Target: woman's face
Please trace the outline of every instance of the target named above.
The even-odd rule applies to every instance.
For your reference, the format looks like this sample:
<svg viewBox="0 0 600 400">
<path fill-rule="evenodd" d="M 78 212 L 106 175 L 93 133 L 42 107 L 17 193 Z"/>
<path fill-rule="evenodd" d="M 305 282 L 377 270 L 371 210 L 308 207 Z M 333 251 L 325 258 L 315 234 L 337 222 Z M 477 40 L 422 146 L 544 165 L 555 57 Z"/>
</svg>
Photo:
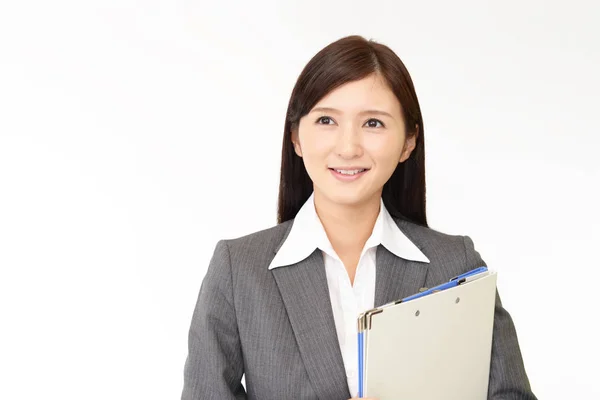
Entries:
<svg viewBox="0 0 600 400">
<path fill-rule="evenodd" d="M 303 159 L 305 167 L 314 185 L 315 197 L 335 203 L 346 205 L 360 205 L 370 201 L 379 201 L 383 187 L 399 163 L 405 161 L 415 147 L 416 135 L 407 139 L 399 101 L 393 93 L 379 76 L 374 74 L 358 81 L 350 82 L 333 90 L 318 102 L 309 113 L 300 120 L 298 131 L 292 134 L 295 151 Z"/>
</svg>

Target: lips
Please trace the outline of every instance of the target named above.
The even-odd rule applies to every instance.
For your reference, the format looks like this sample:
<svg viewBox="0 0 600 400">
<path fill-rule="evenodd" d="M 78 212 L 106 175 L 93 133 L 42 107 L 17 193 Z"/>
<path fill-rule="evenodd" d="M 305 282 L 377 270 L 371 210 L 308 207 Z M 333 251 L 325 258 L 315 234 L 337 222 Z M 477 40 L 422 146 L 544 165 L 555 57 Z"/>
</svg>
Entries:
<svg viewBox="0 0 600 400">
<path fill-rule="evenodd" d="M 344 175 L 353 175 L 364 172 L 369 170 L 368 168 L 360 167 L 333 167 L 328 169 Z"/>
<path fill-rule="evenodd" d="M 368 173 L 369 169 L 360 167 L 345 167 L 341 168 L 328 168 L 333 176 L 340 181 L 345 182 L 350 182 L 354 181 L 358 179 L 367 173 Z"/>
</svg>

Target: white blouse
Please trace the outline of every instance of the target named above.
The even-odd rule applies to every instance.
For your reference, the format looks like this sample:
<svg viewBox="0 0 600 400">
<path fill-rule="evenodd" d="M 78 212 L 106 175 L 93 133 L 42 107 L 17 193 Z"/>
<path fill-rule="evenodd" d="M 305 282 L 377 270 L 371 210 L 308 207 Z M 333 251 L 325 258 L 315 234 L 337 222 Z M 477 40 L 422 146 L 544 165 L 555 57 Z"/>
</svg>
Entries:
<svg viewBox="0 0 600 400">
<path fill-rule="evenodd" d="M 409 260 L 429 262 L 426 256 L 403 234 L 394 221 L 381 200 L 380 209 L 374 228 L 361 253 L 353 285 L 341 260 L 332 247 L 315 209 L 313 193 L 299 211 L 294 220 L 290 233 L 269 266 L 269 269 L 290 265 L 301 261 L 310 255 L 317 247 L 323 254 L 327 281 L 337 335 L 342 355 L 349 388 L 352 397 L 358 396 L 358 369 L 357 318 L 360 313 L 374 307 L 376 272 L 376 249 L 380 244 L 397 256 Z"/>
</svg>

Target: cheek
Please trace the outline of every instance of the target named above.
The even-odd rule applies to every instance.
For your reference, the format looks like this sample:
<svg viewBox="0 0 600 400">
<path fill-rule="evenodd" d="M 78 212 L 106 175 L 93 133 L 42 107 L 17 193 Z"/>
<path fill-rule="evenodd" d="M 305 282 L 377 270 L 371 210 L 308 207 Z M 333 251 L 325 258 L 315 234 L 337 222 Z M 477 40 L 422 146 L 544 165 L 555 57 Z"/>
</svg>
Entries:
<svg viewBox="0 0 600 400">
<path fill-rule="evenodd" d="M 325 159 L 332 150 L 334 143 L 327 135 L 319 135 L 308 133 L 302 137 L 301 145 L 302 147 L 303 155 L 306 161 L 317 160 Z"/>
<path fill-rule="evenodd" d="M 403 142 L 396 139 L 392 140 L 372 140 L 365 143 L 365 149 L 376 164 L 381 168 L 391 167 L 393 171 L 400 158 Z"/>
</svg>

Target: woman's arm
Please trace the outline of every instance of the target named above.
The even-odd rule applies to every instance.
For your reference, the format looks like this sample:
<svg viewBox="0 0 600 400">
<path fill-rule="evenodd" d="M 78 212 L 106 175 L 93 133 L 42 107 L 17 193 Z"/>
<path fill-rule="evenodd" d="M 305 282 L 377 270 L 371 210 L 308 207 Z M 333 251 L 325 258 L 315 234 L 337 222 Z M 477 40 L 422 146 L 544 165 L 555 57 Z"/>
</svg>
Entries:
<svg viewBox="0 0 600 400">
<path fill-rule="evenodd" d="M 496 296 L 493 335 L 488 400 L 538 400 L 531 390 L 529 381 L 525 370 L 514 324 L 510 315 L 503 307 L 497 290 Z M 469 237 L 465 235 L 464 240 L 467 266 L 471 269 L 486 265 L 476 250 L 472 241 Z"/>
<path fill-rule="evenodd" d="M 188 354 L 184 369 L 184 384 L 182 396 L 182 400 L 216 399 L 221 400 L 246 399 L 246 393 L 241 383 L 241 379 L 243 372 L 243 360 L 234 307 L 232 278 L 229 251 L 225 241 L 218 241 L 205 277 L 202 283 L 192 319 L 188 340 Z"/>
</svg>

